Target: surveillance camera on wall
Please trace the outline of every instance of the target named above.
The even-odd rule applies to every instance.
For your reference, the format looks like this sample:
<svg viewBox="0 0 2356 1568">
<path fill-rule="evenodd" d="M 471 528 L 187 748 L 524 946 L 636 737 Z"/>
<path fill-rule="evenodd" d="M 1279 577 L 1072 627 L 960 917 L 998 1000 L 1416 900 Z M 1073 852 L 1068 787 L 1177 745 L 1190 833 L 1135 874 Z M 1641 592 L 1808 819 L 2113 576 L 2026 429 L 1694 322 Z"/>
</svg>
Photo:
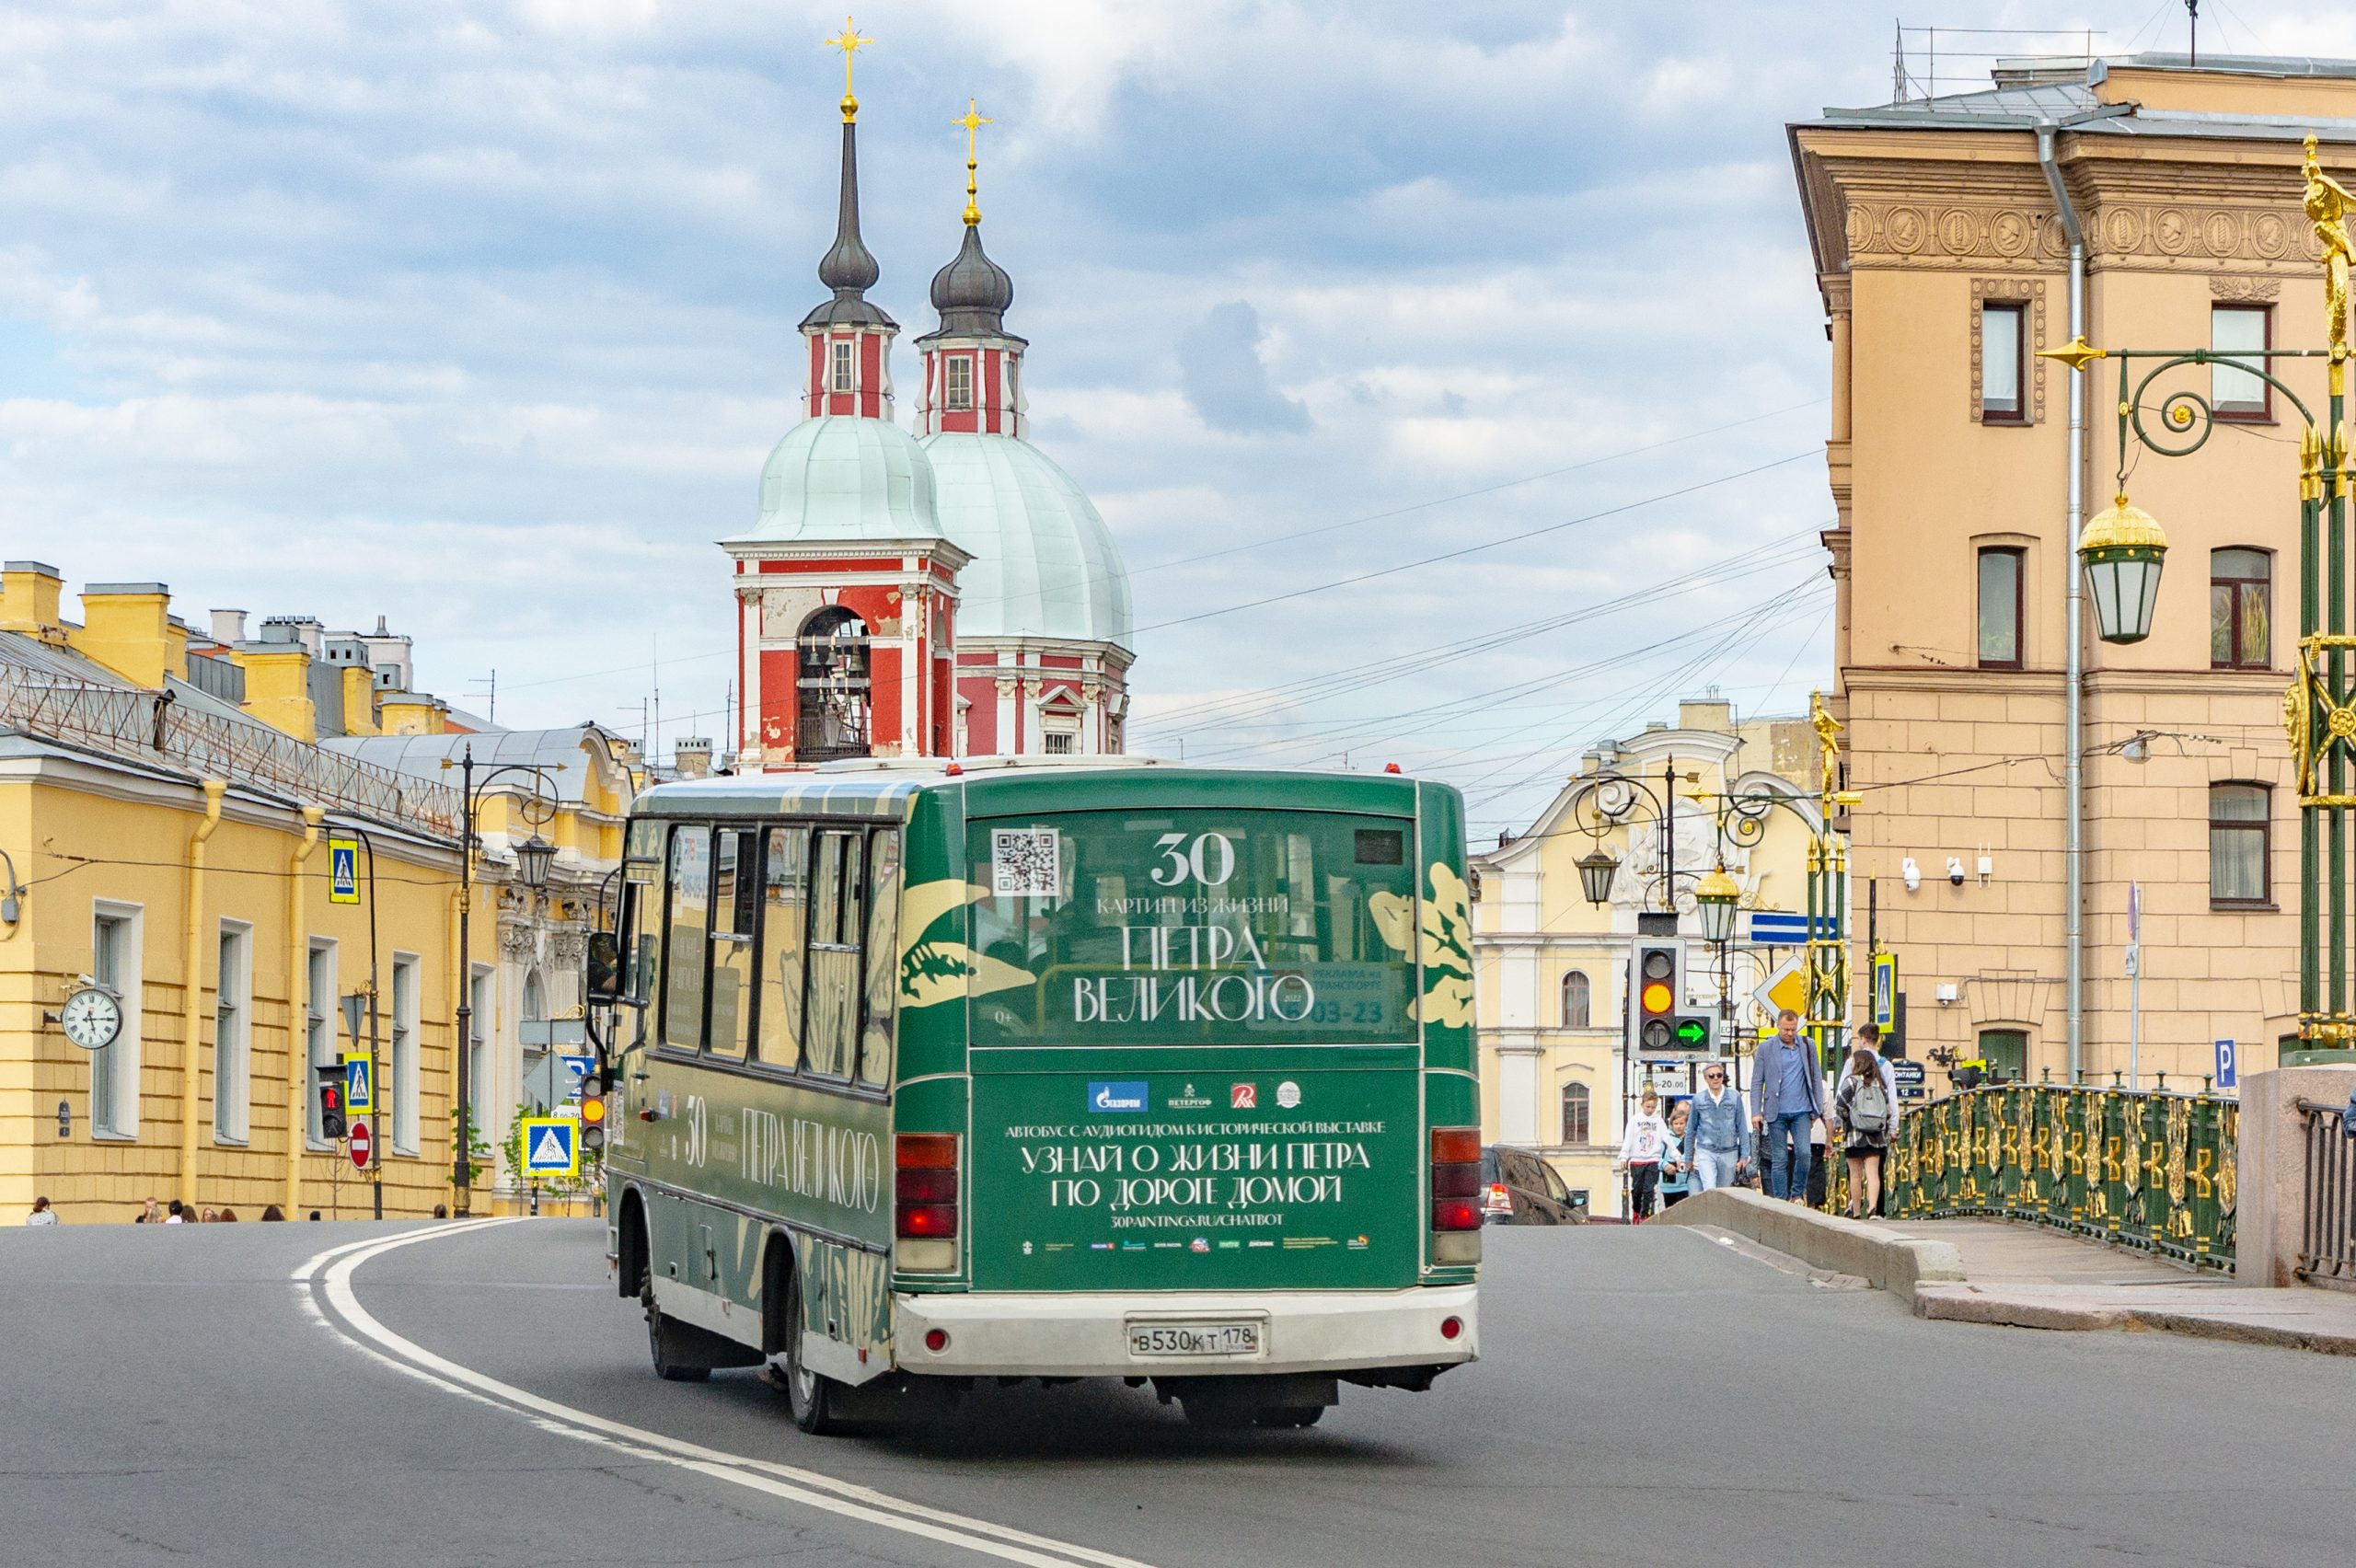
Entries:
<svg viewBox="0 0 2356 1568">
<path fill-rule="evenodd" d="M 1959 858 L 1949 857 L 1946 863 L 1948 879 L 1953 885 L 1959 887 L 1964 883 L 1966 875 L 1963 863 Z"/>
<path fill-rule="evenodd" d="M 1915 860 L 1911 857 L 1901 859 L 1901 873 L 1905 886 L 1910 893 L 1919 890 L 1922 879 L 1920 870 Z"/>
</svg>

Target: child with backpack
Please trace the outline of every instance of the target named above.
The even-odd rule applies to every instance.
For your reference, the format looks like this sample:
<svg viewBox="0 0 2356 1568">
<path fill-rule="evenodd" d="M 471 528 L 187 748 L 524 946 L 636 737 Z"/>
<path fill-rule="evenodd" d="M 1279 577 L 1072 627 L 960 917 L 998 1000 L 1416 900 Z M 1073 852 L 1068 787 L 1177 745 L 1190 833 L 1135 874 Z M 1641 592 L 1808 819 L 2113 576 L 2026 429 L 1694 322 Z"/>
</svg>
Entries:
<svg viewBox="0 0 2356 1568">
<path fill-rule="evenodd" d="M 1884 1161 L 1898 1118 L 1893 1076 L 1876 1048 L 1879 1031 L 1870 1024 L 1858 1028 L 1855 1045 L 1834 1094 L 1834 1117 L 1841 1132 L 1848 1172 L 1848 1211 L 1851 1217 L 1868 1217 L 1879 1212 Z"/>
</svg>

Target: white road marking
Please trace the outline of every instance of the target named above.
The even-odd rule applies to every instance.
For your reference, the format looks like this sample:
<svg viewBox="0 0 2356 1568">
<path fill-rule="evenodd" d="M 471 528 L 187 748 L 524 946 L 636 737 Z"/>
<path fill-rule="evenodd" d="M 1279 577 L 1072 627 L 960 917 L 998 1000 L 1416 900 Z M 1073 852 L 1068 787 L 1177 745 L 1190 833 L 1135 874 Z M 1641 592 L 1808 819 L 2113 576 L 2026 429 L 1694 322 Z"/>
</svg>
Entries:
<svg viewBox="0 0 2356 1568">
<path fill-rule="evenodd" d="M 544 1431 L 675 1467 L 884 1528 L 1037 1568 L 1150 1568 L 1138 1560 L 1081 1547 L 915 1503 L 807 1470 L 713 1449 L 552 1401 L 439 1356 L 387 1329 L 358 1302 L 352 1278 L 358 1266 L 392 1250 L 489 1227 L 514 1223 L 517 1217 L 460 1221 L 381 1239 L 372 1239 L 328 1249 L 308 1259 L 291 1274 L 306 1314 L 355 1349 L 389 1368 L 471 1400 L 525 1417 Z"/>
</svg>

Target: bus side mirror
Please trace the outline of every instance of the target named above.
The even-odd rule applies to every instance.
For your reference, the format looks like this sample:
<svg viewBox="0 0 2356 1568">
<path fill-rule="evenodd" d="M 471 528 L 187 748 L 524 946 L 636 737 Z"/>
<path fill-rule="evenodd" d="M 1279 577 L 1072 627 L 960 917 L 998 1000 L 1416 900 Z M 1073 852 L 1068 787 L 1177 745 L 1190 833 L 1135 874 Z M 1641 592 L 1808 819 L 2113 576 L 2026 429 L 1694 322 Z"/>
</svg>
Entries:
<svg viewBox="0 0 2356 1568">
<path fill-rule="evenodd" d="M 590 1001 L 609 1004 L 621 1001 L 621 957 L 618 938 L 609 931 L 595 931 L 588 936 L 586 953 L 586 988 Z"/>
</svg>

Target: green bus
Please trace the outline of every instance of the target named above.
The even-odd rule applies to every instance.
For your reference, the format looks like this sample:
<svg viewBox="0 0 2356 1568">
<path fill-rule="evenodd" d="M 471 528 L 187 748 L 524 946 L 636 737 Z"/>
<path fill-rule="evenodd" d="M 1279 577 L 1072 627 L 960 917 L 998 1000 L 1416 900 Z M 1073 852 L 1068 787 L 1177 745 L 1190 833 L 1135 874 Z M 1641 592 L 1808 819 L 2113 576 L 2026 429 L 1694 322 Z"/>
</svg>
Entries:
<svg viewBox="0 0 2356 1568">
<path fill-rule="evenodd" d="M 1402 776 L 1253 771 L 1063 759 L 832 763 L 809 771 L 662 783 L 641 795 L 629 825 L 613 975 L 606 1214 L 619 1293 L 643 1304 L 656 1372 L 673 1379 L 771 1361 L 803 1429 L 917 1419 L 977 1379 L 1126 1378 L 1204 1424 L 1309 1425 L 1347 1383 L 1415 1389 L 1477 1355 L 1478 1103 L 1461 796 Z"/>
</svg>

